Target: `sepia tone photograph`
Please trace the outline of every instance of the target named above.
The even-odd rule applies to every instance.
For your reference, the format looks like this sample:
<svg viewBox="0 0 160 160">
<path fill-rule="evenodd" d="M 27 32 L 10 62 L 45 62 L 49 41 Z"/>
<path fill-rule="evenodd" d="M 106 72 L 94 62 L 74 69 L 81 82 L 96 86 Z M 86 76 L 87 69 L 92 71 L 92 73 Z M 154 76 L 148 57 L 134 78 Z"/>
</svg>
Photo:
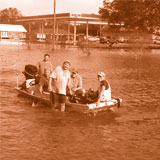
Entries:
<svg viewBox="0 0 160 160">
<path fill-rule="evenodd" d="M 119 160 L 160 160 L 160 114 L 160 0 L 25 0 L 0 0 L 0 160 Z"/>
</svg>

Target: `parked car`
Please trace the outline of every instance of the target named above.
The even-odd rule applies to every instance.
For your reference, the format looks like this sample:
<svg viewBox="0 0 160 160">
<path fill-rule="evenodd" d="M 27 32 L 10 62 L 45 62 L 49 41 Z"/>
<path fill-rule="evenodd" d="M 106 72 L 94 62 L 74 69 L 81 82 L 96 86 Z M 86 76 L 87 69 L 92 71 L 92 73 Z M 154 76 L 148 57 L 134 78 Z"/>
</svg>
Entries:
<svg viewBox="0 0 160 160">
<path fill-rule="evenodd" d="M 110 36 L 105 36 L 107 37 L 100 37 L 100 43 L 104 43 L 102 44 L 107 43 L 111 44 L 118 43 L 119 43 L 118 39 L 115 38 Z"/>
<path fill-rule="evenodd" d="M 153 35 L 152 38 L 154 44 L 160 44 L 160 36 L 156 35 Z"/>
<path fill-rule="evenodd" d="M 119 37 L 118 41 L 119 43 L 123 43 L 128 42 L 128 39 L 124 37 Z"/>
<path fill-rule="evenodd" d="M 107 37 L 104 36 L 102 37 L 100 37 L 100 43 L 104 43 L 102 44 L 106 43 L 110 43 L 111 37 L 112 36 L 105 36 Z"/>
<path fill-rule="evenodd" d="M 97 36 L 88 36 L 88 40 L 92 42 L 96 42 L 100 40 L 101 39 Z"/>
</svg>

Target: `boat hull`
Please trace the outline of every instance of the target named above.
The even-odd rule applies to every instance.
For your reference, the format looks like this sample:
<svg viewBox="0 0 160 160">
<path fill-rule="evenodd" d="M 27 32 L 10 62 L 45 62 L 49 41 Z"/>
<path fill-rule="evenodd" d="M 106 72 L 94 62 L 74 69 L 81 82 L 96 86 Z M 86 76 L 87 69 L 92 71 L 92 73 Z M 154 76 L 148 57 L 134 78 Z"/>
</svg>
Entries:
<svg viewBox="0 0 160 160">
<path fill-rule="evenodd" d="M 119 107 L 121 102 L 122 102 L 122 99 L 113 99 L 110 101 L 97 104 L 96 103 L 88 104 L 82 104 L 78 103 L 66 102 L 66 110 L 68 111 L 72 111 L 84 113 L 96 113 L 100 111 L 104 111 L 108 110 L 113 107 Z M 25 97 L 34 100 L 32 101 L 37 101 L 49 106 L 50 106 L 51 102 L 50 100 L 50 96 L 49 92 L 47 95 L 47 93 L 42 95 L 35 95 L 31 93 L 33 92 L 27 92 L 27 91 L 22 89 L 18 87 L 17 89 L 17 87 L 15 88 L 18 93 L 19 94 Z"/>
</svg>

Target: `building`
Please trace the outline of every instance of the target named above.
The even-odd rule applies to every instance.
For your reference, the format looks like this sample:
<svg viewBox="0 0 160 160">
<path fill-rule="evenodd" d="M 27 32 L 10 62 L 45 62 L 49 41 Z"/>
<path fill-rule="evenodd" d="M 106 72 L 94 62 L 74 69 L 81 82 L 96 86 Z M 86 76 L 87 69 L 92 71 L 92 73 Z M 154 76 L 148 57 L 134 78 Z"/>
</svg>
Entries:
<svg viewBox="0 0 160 160">
<path fill-rule="evenodd" d="M 98 29 L 97 34 L 98 32 L 100 36 L 101 34 L 101 26 L 104 25 L 108 25 L 108 22 L 104 19 L 99 16 L 101 15 L 91 14 L 82 14 L 64 13 L 60 13 L 55 15 L 55 22 L 56 20 L 55 27 L 55 35 L 61 35 L 59 27 L 60 25 L 65 23 L 67 26 L 66 32 L 67 30 L 66 38 L 64 38 L 68 41 L 70 41 L 74 44 L 76 43 L 77 31 L 77 27 L 82 24 L 86 26 L 85 29 L 85 37 L 88 38 L 89 36 L 90 24 L 94 25 L 98 25 Z M 35 25 L 38 26 L 37 39 L 43 40 L 47 38 L 45 37 L 50 37 L 51 41 L 52 39 L 53 33 L 53 29 L 54 15 L 52 14 L 48 15 L 44 15 L 30 16 L 25 16 L 18 19 L 17 22 L 20 24 L 22 24 L 28 27 L 28 31 L 30 36 Z M 50 24 L 51 25 L 51 29 L 49 33 L 46 33 L 46 31 L 45 27 Z M 60 37 L 56 37 L 56 42 L 59 38 Z M 73 28 L 73 30 L 71 33 L 71 28 Z M 30 40 L 33 37 L 29 37 Z"/>
<path fill-rule="evenodd" d="M 4 24 L 0 24 L 0 39 L 24 39 L 26 38 L 26 34 L 27 30 L 21 25 L 16 25 Z"/>
</svg>

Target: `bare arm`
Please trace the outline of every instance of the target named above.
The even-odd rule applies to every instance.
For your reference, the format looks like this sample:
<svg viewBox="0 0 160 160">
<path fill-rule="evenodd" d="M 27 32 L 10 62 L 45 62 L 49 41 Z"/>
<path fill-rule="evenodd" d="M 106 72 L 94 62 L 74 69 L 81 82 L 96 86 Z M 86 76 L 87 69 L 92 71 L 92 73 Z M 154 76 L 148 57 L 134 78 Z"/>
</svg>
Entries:
<svg viewBox="0 0 160 160">
<path fill-rule="evenodd" d="M 82 89 L 82 79 L 83 78 L 79 77 L 79 83 L 77 88 L 75 89 L 78 90 Z"/>
<path fill-rule="evenodd" d="M 51 93 L 52 89 L 52 78 L 50 77 L 49 80 L 48 89 Z"/>
<path fill-rule="evenodd" d="M 102 95 L 105 90 L 105 86 L 102 86 L 100 89 L 99 93 L 98 94 L 98 98 L 97 102 L 100 102 L 100 99 Z"/>
<path fill-rule="evenodd" d="M 43 92 L 43 86 L 40 85 L 39 90 L 42 95 Z"/>
</svg>

